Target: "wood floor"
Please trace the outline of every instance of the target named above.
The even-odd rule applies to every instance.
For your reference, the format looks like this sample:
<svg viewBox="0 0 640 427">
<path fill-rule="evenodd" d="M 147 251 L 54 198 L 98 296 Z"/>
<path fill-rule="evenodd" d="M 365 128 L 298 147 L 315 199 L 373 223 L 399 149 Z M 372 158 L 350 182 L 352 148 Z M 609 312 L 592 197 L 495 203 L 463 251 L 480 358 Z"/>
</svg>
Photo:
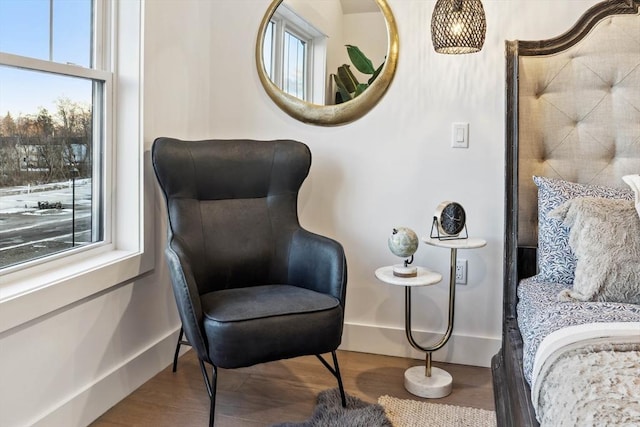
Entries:
<svg viewBox="0 0 640 427">
<path fill-rule="evenodd" d="M 310 356 L 258 365 L 252 367 L 232 370 L 218 369 L 218 388 L 215 427 L 248 427 L 267 426 L 280 422 L 299 422 L 309 418 L 315 405 L 316 396 L 320 391 L 337 386 L 335 379 L 322 365 L 316 357 Z M 133 426 L 181 427 L 192 426 L 206 426 L 208 422 L 209 401 L 194 350 L 190 350 L 179 359 L 177 372 L 173 373 L 169 366 L 103 415 L 90 426 L 94 427 Z M 418 360 L 343 351 L 338 351 L 338 357 L 346 393 L 370 402 L 377 402 L 378 397 L 386 394 L 394 397 L 466 406 L 494 410 L 494 404 L 490 369 L 441 363 L 433 364 L 448 371 L 453 377 L 453 393 L 445 398 L 427 400 L 412 395 L 405 390 L 403 384 L 403 375 L 406 368 L 424 363 Z"/>
</svg>

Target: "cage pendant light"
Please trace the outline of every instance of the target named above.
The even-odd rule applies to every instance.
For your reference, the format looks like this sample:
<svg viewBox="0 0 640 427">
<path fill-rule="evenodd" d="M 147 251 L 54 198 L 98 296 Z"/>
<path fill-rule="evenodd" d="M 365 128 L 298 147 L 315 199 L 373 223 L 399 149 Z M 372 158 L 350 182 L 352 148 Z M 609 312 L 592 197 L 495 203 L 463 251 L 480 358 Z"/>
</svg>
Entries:
<svg viewBox="0 0 640 427">
<path fill-rule="evenodd" d="M 484 43 L 486 31 L 486 18 L 481 0 L 437 0 L 432 16 L 431 29 L 433 45 L 436 52 L 447 54 L 462 54 L 478 52 L 482 49 Z"/>
</svg>

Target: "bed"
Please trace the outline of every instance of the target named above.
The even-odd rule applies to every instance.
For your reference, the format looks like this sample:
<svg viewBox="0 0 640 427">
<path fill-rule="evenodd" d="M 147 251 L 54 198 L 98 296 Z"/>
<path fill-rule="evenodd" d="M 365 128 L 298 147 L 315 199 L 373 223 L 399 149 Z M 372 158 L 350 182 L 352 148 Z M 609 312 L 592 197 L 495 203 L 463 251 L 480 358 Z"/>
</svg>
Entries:
<svg viewBox="0 0 640 427">
<path fill-rule="evenodd" d="M 506 41 L 506 165 L 503 329 L 501 350 L 491 360 L 497 418 L 499 426 L 640 425 L 640 292 L 639 251 L 632 250 L 640 239 L 640 212 L 633 185 L 639 181 L 640 166 L 640 0 L 608 0 L 594 5 L 563 35 L 544 41 Z"/>
</svg>

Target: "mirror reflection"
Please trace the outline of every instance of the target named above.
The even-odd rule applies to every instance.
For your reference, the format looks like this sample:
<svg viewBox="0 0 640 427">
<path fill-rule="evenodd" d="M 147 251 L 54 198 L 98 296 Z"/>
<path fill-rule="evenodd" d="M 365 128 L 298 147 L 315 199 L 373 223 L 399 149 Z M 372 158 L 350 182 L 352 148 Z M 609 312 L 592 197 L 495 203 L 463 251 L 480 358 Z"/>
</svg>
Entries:
<svg viewBox="0 0 640 427">
<path fill-rule="evenodd" d="M 390 85 L 397 66 L 399 47 L 398 33 L 394 17 L 386 0 L 273 0 L 262 20 L 258 31 L 255 55 L 258 77 L 267 94 L 278 107 L 295 119 L 317 125 L 340 125 L 356 120 L 371 110 L 381 99 Z"/>
<path fill-rule="evenodd" d="M 386 19 L 376 0 L 284 0 L 278 4 L 269 20 L 265 22 L 262 43 L 262 61 L 265 74 L 276 87 L 299 100 L 318 105 L 333 105 L 352 100 L 367 90 L 379 76 L 384 66 L 389 48 Z"/>
</svg>

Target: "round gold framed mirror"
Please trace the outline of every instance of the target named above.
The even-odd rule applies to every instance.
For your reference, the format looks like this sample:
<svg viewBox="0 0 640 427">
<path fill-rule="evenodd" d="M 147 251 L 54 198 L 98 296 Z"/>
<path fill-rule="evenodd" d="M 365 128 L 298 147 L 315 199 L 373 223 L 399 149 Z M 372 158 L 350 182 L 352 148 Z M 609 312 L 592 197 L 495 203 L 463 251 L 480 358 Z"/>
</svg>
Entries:
<svg viewBox="0 0 640 427">
<path fill-rule="evenodd" d="M 386 28 L 387 44 L 383 62 L 376 71 L 364 90 L 352 98 L 344 102 L 334 104 L 332 98 L 327 105 L 307 101 L 284 91 L 273 81 L 267 68 L 271 71 L 270 65 L 265 65 L 265 37 L 271 38 L 273 33 L 274 15 L 288 9 L 284 4 L 285 0 L 273 0 L 263 18 L 258 33 L 255 56 L 258 75 L 263 86 L 268 95 L 278 107 L 294 118 L 306 123 L 328 126 L 345 124 L 358 119 L 371 110 L 381 99 L 390 85 L 394 76 L 397 65 L 399 45 L 397 27 L 394 17 L 386 0 L 369 0 L 377 6 L 383 17 Z M 333 75 L 323 76 L 322 81 L 327 93 L 331 92 L 335 79 Z M 356 0 L 341 0 L 343 4 L 356 2 Z"/>
</svg>

